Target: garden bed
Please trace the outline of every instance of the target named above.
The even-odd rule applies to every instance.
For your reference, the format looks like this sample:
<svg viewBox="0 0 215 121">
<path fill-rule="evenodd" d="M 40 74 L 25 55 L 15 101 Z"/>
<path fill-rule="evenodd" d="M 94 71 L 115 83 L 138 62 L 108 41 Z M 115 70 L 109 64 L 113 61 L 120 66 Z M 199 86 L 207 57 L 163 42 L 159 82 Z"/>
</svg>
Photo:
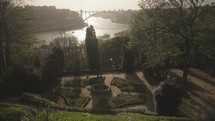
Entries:
<svg viewBox="0 0 215 121">
<path fill-rule="evenodd" d="M 79 88 L 62 88 L 58 90 L 57 93 L 58 94 L 63 97 L 66 103 L 66 105 L 74 107 L 84 107 L 89 103 L 90 99 L 89 97 L 83 97 L 81 94 L 81 89 Z"/>
<path fill-rule="evenodd" d="M 119 88 L 120 88 L 121 91 L 132 92 L 143 92 L 144 90 L 144 86 L 141 84 L 137 84 L 131 83 L 126 80 L 116 77 L 115 76 L 111 82 L 111 85 L 116 86 Z"/>
<path fill-rule="evenodd" d="M 100 109 L 103 110 L 107 110 L 115 108 L 117 108 L 130 105 L 135 105 L 136 103 L 136 105 L 144 103 L 145 98 L 144 97 L 143 95 L 133 95 L 125 94 L 121 94 L 116 97 L 106 98 L 102 98 L 99 102 L 97 106 L 97 109 L 100 110 Z"/>
<path fill-rule="evenodd" d="M 95 78 L 85 79 L 78 79 L 66 81 L 64 85 L 66 87 L 84 87 L 90 85 L 99 84 L 103 84 L 104 83 L 104 79 L 106 78 L 102 77 L 97 78 L 99 77 L 93 77 Z"/>
</svg>

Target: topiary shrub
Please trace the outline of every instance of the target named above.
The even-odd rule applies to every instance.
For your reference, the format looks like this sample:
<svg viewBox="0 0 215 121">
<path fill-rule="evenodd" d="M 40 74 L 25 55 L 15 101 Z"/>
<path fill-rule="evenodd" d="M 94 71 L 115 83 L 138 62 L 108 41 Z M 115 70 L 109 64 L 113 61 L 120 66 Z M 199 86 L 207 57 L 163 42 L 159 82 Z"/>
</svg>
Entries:
<svg viewBox="0 0 215 121">
<path fill-rule="evenodd" d="M 172 85 L 168 83 L 164 82 L 161 82 L 158 87 L 154 89 L 153 95 L 155 98 L 155 107 L 158 115 L 174 116 L 175 115 L 178 113 L 178 109 L 182 99 L 182 89 L 176 86 L 177 85 Z"/>
</svg>

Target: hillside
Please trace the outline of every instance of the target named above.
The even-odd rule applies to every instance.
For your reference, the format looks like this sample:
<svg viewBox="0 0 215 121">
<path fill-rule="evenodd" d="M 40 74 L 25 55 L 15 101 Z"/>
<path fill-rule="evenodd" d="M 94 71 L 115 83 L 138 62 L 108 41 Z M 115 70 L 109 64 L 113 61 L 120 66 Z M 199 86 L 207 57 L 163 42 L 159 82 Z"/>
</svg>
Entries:
<svg viewBox="0 0 215 121">
<path fill-rule="evenodd" d="M 72 11 L 68 9 L 56 9 L 56 7 L 54 6 L 26 6 L 25 9 L 26 9 L 32 13 L 36 18 L 36 22 L 34 23 L 35 27 L 34 31 L 36 32 L 47 31 L 56 31 L 74 29 L 79 29 L 85 27 L 85 24 L 82 19 L 77 12 Z"/>
</svg>

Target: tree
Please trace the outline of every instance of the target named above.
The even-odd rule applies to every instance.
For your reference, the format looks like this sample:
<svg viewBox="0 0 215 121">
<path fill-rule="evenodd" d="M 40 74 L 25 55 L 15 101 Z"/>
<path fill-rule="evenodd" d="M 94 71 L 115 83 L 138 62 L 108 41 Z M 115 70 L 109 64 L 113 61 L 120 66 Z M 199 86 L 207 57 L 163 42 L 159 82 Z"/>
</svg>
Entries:
<svg viewBox="0 0 215 121">
<path fill-rule="evenodd" d="M 202 13 L 201 8 L 202 5 L 205 4 L 205 0 L 163 0 L 159 1 L 155 0 L 141 0 L 140 5 L 141 9 L 134 22 L 133 23 L 133 34 L 136 40 L 137 41 L 141 42 L 144 48 L 142 49 L 147 62 L 149 66 L 153 66 L 162 65 L 166 68 L 166 65 L 170 65 L 176 60 L 181 60 L 183 67 L 183 82 L 186 87 L 187 83 L 187 78 L 192 54 L 194 49 L 198 44 L 197 37 L 199 33 L 196 29 L 199 26 L 198 23 Z"/>
<path fill-rule="evenodd" d="M 35 39 L 31 33 L 32 23 L 34 19 L 34 17 L 27 11 L 23 8 L 24 7 L 18 6 L 21 4 L 22 0 L 0 0 L 0 60 L 1 74 L 4 74 L 8 68 L 12 68 L 17 66 L 24 67 L 30 66 L 33 63 L 24 63 L 29 60 L 28 59 L 32 58 L 31 54 L 26 54 L 35 50 L 34 48 L 36 47 L 35 44 L 37 44 L 37 40 Z M 17 58 L 18 56 L 18 60 L 23 60 L 21 61 L 17 62 Z"/>
<path fill-rule="evenodd" d="M 8 25 L 7 20 L 8 22 L 7 17 L 7 12 L 11 3 L 10 2 L 9 0 L 0 0 L 0 45 L 1 53 L 0 51 L 1 59 L 1 71 L 3 74 L 6 70 L 7 65 L 10 65 L 6 62 L 10 62 L 6 60 L 8 60 L 9 53 L 8 55 L 8 50 L 9 36 Z"/>
<path fill-rule="evenodd" d="M 123 54 L 122 65 L 125 72 L 128 73 L 132 73 L 134 70 L 134 64 L 135 58 L 134 57 L 134 53 L 132 49 L 126 46 L 125 45 L 122 49 L 124 50 L 122 50 Z"/>
<path fill-rule="evenodd" d="M 58 48 L 53 48 L 52 52 L 48 57 L 44 68 L 43 71 L 42 77 L 44 81 L 44 89 L 46 89 L 51 84 L 55 84 L 59 81 L 58 78 L 61 74 L 63 72 L 64 66 L 64 55 L 62 50 Z"/>
<path fill-rule="evenodd" d="M 60 36 L 54 39 L 51 45 L 62 50 L 64 55 L 65 65 L 65 69 L 69 71 L 79 72 L 79 71 L 84 69 L 86 64 L 85 59 L 86 61 L 85 55 L 84 48 L 83 44 L 79 43 L 76 37 L 72 35 L 69 35 L 64 33 L 60 33 Z"/>
<path fill-rule="evenodd" d="M 122 66 L 122 48 L 126 42 L 128 38 L 121 36 L 116 36 L 118 37 L 114 37 L 110 39 L 104 40 L 103 38 L 101 41 L 100 46 L 101 60 L 102 68 L 110 69 L 114 68 L 112 66 L 113 64 L 115 68 L 121 68 Z M 112 58 L 112 62 L 111 60 Z"/>
<path fill-rule="evenodd" d="M 215 41 L 215 34 L 214 36 L 215 30 L 215 14 L 214 16 L 215 9 L 215 5 L 207 5 L 202 8 L 203 15 L 202 16 L 204 17 L 201 17 L 198 30 L 202 33 L 199 34 L 198 41 L 199 45 L 201 45 L 202 46 L 198 46 L 198 53 L 199 53 L 204 57 L 199 58 L 199 65 L 208 67 L 213 69 L 211 74 L 214 75 L 215 75 L 215 47 L 214 49 Z"/>
<path fill-rule="evenodd" d="M 100 69 L 99 51 L 98 40 L 96 37 L 96 34 L 94 29 L 92 25 L 86 29 L 86 40 L 85 38 L 86 45 L 86 49 L 88 60 L 89 68 L 93 71 L 99 71 Z"/>
</svg>

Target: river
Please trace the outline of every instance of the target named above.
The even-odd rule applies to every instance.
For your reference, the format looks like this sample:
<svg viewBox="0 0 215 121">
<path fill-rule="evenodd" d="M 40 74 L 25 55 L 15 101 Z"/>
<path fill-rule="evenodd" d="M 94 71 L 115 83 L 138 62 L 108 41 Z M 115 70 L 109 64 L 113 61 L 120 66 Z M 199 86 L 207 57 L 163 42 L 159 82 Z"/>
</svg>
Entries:
<svg viewBox="0 0 215 121">
<path fill-rule="evenodd" d="M 115 33 L 117 33 L 128 29 L 129 27 L 129 26 L 124 24 L 114 23 L 109 19 L 105 19 L 98 17 L 92 17 L 85 21 L 89 24 L 87 25 L 93 25 L 95 29 L 97 37 L 106 34 L 112 35 L 110 36 L 113 37 Z M 40 40 L 45 40 L 45 43 L 48 44 L 55 38 L 59 35 L 57 31 L 53 32 L 46 32 L 36 33 L 35 36 Z M 72 34 L 77 37 L 80 42 L 83 41 L 84 41 L 86 32 L 86 26 L 85 28 L 77 30 L 72 30 L 66 31 L 66 33 L 71 34 Z"/>
</svg>

